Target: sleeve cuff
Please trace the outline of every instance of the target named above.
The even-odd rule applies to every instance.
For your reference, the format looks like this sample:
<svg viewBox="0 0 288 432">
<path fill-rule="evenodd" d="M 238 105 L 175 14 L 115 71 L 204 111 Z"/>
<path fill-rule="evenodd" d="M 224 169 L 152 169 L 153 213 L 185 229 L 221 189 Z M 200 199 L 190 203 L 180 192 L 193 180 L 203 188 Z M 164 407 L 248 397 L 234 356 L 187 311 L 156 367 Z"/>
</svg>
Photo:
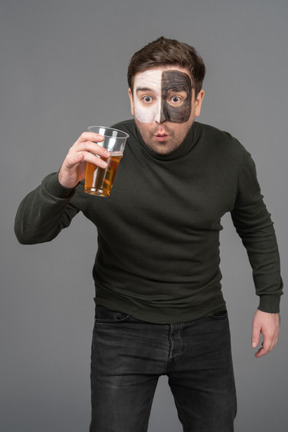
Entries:
<svg viewBox="0 0 288 432">
<path fill-rule="evenodd" d="M 61 184 L 58 179 L 58 173 L 54 173 L 47 176 L 44 180 L 44 184 L 47 191 L 52 195 L 58 198 L 62 198 L 64 199 L 68 198 L 73 195 L 74 191 L 74 188 L 67 188 L 61 185 Z"/>
<path fill-rule="evenodd" d="M 280 311 L 280 296 L 274 295 L 262 295 L 264 296 L 260 296 L 260 300 L 258 309 L 264 312 L 271 313 L 279 313 Z"/>
</svg>

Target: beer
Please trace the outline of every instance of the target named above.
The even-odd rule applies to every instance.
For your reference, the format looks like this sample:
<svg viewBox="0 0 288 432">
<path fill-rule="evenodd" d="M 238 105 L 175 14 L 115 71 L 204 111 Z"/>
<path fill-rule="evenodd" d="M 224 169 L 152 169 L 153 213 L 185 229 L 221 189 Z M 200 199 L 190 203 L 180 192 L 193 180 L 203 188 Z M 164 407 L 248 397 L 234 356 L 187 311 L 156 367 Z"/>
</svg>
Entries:
<svg viewBox="0 0 288 432">
<path fill-rule="evenodd" d="M 111 157 L 105 160 L 108 164 L 107 168 L 102 168 L 98 167 L 93 164 L 87 162 L 86 167 L 85 185 L 84 188 L 85 192 L 93 195 L 106 197 L 110 196 L 111 191 L 116 173 L 119 163 L 124 153 L 118 152 L 112 152 Z"/>
<path fill-rule="evenodd" d="M 95 143 L 109 151 L 111 156 L 107 159 L 104 159 L 109 165 L 104 169 L 87 162 L 86 167 L 85 184 L 84 189 L 86 193 L 98 196 L 109 197 L 110 195 L 117 169 L 125 148 L 126 141 L 129 136 L 126 132 L 116 129 L 103 126 L 89 126 L 88 129 L 91 132 L 96 133 L 104 137 L 104 141 L 97 142 Z M 95 154 L 99 157 L 101 156 Z"/>
</svg>

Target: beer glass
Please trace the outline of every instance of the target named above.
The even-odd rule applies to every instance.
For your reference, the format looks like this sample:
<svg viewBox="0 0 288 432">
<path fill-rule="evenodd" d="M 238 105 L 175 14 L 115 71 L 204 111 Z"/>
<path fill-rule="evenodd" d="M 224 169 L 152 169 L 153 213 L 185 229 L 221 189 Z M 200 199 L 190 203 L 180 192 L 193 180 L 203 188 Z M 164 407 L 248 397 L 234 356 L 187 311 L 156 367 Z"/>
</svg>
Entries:
<svg viewBox="0 0 288 432">
<path fill-rule="evenodd" d="M 85 183 L 84 188 L 85 192 L 96 196 L 109 197 L 111 192 L 112 187 L 119 163 L 123 155 L 126 141 L 129 136 L 127 133 L 113 128 L 102 126 L 88 126 L 88 131 L 104 136 L 105 140 L 101 142 L 96 143 L 108 150 L 111 154 L 110 158 L 105 159 L 102 157 L 109 165 L 105 168 L 101 168 L 91 163 L 87 162 L 86 166 Z"/>
</svg>

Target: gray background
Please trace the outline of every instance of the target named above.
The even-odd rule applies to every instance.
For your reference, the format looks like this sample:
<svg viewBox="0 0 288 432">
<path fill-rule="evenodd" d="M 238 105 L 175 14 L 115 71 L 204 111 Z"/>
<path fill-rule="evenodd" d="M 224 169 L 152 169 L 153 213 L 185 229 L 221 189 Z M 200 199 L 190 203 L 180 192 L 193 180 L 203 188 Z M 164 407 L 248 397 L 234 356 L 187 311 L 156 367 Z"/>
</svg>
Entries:
<svg viewBox="0 0 288 432">
<path fill-rule="evenodd" d="M 96 247 L 96 232 L 90 222 L 80 215 L 73 221 L 72 226 L 51 243 L 33 246 L 19 246 L 13 232 L 14 216 L 20 200 L 50 172 L 58 169 L 70 146 L 90 124 L 109 124 L 130 117 L 126 79 L 126 70 L 131 55 L 145 44 L 163 34 L 193 44 L 204 58 L 208 70 L 204 87 L 206 95 L 200 120 L 229 131 L 241 141 L 254 157 L 266 202 L 273 215 L 281 253 L 283 279 L 287 281 L 288 234 L 287 229 L 287 136 L 288 0 L 143 0 L 67 1 L 55 0 L 1 0 L 0 22 L 1 70 L 1 171 L 1 238 L 0 367 L 0 430 L 4 432 L 76 432 L 88 430 L 90 412 L 89 391 L 89 356 L 94 312 L 91 270 Z M 249 264 L 244 250 L 232 226 L 229 215 L 223 218 L 224 230 L 221 235 L 223 287 L 230 315 L 239 410 L 235 431 L 282 431 L 286 429 L 287 407 L 287 296 L 283 297 L 281 338 L 275 352 L 257 361 L 250 346 L 251 321 L 258 302 L 254 292 Z M 162 378 L 156 393 L 148 432 L 176 432 L 181 430 L 166 379 Z"/>
</svg>

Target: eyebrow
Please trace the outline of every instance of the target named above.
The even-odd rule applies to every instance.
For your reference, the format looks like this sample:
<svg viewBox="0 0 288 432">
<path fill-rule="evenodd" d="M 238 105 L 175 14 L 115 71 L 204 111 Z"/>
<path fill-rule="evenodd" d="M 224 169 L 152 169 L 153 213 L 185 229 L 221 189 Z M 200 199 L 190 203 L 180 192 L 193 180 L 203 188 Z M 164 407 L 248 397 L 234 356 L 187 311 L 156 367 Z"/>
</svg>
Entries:
<svg viewBox="0 0 288 432">
<path fill-rule="evenodd" d="M 166 88 L 162 89 L 162 93 L 184 93 L 188 94 L 187 90 L 183 88 L 177 87 L 179 88 L 175 87 L 169 87 L 171 88 Z"/>
<path fill-rule="evenodd" d="M 187 93 L 188 93 L 189 89 L 189 88 L 181 83 L 169 83 L 163 86 L 162 87 L 162 92 L 168 92 L 166 91 L 177 92 L 183 91 Z M 191 87 L 192 89 L 192 86 Z"/>
<path fill-rule="evenodd" d="M 137 89 L 136 87 L 136 92 L 141 91 L 155 91 L 153 89 L 146 87 L 138 87 Z"/>
</svg>

